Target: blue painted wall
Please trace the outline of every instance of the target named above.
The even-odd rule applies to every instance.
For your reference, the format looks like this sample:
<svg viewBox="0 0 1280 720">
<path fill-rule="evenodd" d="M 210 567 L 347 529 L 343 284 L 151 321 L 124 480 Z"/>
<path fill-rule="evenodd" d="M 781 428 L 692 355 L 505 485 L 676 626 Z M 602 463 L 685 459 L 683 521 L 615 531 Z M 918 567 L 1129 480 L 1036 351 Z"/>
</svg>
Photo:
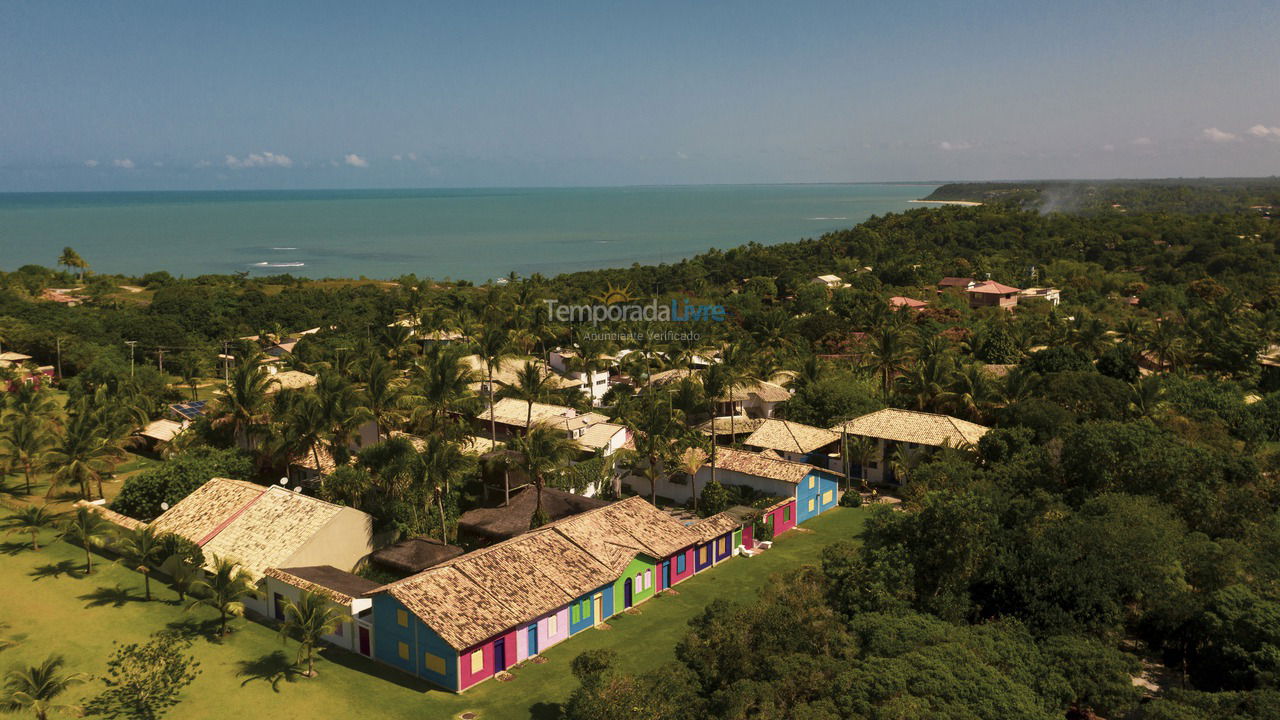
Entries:
<svg viewBox="0 0 1280 720">
<path fill-rule="evenodd" d="M 374 658 L 381 662 L 451 690 L 458 690 L 458 677 L 457 652 L 390 594 L 381 593 L 373 597 Z M 445 659 L 446 673 L 440 674 L 427 669 L 425 663 L 425 652 L 430 652 Z M 407 628 L 398 624 L 398 610 L 407 611 L 409 624 Z M 402 642 L 408 645 L 409 659 L 400 658 L 398 644 Z"/>
<path fill-rule="evenodd" d="M 594 616 L 594 598 L 596 594 L 601 594 L 602 616 L 598 621 L 602 622 L 614 615 L 613 585 L 611 584 L 597 589 L 577 598 L 570 606 L 570 636 L 584 630 L 593 627 L 597 622 Z M 577 622 L 574 621 L 574 606 L 578 607 Z"/>
<path fill-rule="evenodd" d="M 802 523 L 838 505 L 838 478 L 835 474 L 823 471 L 811 471 L 797 488 L 797 523 Z M 824 495 L 828 492 L 832 493 L 828 502 L 823 501 Z M 810 511 L 810 500 L 813 500 L 813 509 Z"/>
</svg>

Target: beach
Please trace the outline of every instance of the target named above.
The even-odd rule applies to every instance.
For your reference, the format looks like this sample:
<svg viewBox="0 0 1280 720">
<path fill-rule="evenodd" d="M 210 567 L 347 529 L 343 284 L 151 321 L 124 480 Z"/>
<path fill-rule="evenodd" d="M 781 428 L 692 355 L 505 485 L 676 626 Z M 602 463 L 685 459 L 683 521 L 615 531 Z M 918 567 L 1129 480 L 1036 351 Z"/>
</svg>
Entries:
<svg viewBox="0 0 1280 720">
<path fill-rule="evenodd" d="M 932 204 L 943 205 L 972 206 L 980 206 L 984 203 L 973 201 L 947 200 L 936 200 L 914 199 L 907 202 L 914 203 Z"/>
</svg>

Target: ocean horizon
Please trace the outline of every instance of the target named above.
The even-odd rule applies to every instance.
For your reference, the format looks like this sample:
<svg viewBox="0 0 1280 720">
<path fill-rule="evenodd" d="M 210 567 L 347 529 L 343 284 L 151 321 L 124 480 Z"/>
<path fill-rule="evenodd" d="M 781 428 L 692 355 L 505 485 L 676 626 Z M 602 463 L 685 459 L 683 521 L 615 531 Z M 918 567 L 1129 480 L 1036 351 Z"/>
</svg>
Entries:
<svg viewBox="0 0 1280 720">
<path fill-rule="evenodd" d="M 177 276 L 247 272 L 257 275 L 291 274 L 309 278 L 394 278 L 409 273 L 424 277 L 481 282 L 511 273 L 552 275 L 572 271 L 677 261 L 715 248 L 725 249 L 753 242 L 767 245 L 794 241 L 853 226 L 870 217 L 920 206 L 909 202 L 929 195 L 938 183 L 631 186 L 585 188 L 515 188 L 169 191 L 0 193 L 0 268 L 11 271 L 27 264 L 54 266 L 63 246 L 73 246 L 96 271 L 134 275 L 163 270 Z"/>
</svg>

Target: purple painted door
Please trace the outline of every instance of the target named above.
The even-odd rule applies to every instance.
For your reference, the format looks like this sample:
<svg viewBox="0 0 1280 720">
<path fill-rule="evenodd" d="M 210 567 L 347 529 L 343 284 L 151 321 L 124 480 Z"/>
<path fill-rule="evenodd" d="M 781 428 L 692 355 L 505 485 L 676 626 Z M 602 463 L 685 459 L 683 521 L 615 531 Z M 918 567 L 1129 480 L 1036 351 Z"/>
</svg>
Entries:
<svg viewBox="0 0 1280 720">
<path fill-rule="evenodd" d="M 367 657 L 371 655 L 371 640 L 369 628 L 362 626 L 358 626 L 358 641 L 359 653 Z"/>
</svg>

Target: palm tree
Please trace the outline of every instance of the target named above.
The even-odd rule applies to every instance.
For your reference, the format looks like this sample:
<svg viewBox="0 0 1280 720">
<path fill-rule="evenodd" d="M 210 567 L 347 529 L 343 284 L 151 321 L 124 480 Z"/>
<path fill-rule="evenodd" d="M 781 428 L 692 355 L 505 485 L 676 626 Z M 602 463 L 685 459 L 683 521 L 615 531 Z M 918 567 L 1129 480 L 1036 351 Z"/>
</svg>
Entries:
<svg viewBox="0 0 1280 720">
<path fill-rule="evenodd" d="M 952 381 L 953 364 L 948 354 L 932 353 L 916 363 L 895 381 L 902 393 L 909 398 L 913 409 L 924 411 L 936 409 L 938 401 Z"/>
<path fill-rule="evenodd" d="M 458 478 L 459 470 L 464 464 L 464 459 L 461 449 L 457 444 L 438 435 L 430 437 L 420 453 L 416 471 L 420 483 L 431 490 L 431 495 L 439 514 L 441 542 L 448 543 L 448 536 L 444 503 L 444 499 L 449 493 L 451 484 Z"/>
<path fill-rule="evenodd" d="M 952 379 L 942 397 L 942 404 L 955 414 L 971 421 L 980 422 L 991 403 L 994 392 L 993 384 L 990 376 L 981 365 L 970 363 L 952 375 Z"/>
<path fill-rule="evenodd" d="M 32 471 L 45 466 L 44 460 L 47 452 L 54 439 L 51 419 L 38 415 L 23 415 L 15 412 L 7 418 L 3 433 L 0 437 L 0 450 L 16 459 L 24 473 L 26 495 L 30 495 L 32 491 Z"/>
<path fill-rule="evenodd" d="M 5 691 L 0 707 L 9 712 L 26 712 L 34 715 L 37 720 L 47 720 L 51 713 L 74 716 L 78 716 L 83 712 L 79 706 L 55 703 L 57 698 L 75 685 L 85 682 L 89 677 L 80 673 L 61 673 L 65 660 L 60 656 L 53 655 L 47 658 L 39 665 L 11 670 L 5 676 Z"/>
<path fill-rule="evenodd" d="M 432 345 L 412 367 L 415 378 L 415 399 L 418 403 L 412 411 L 410 421 L 415 430 L 422 430 L 428 433 L 441 432 L 444 419 L 452 412 L 470 415 L 477 411 L 478 398 L 474 396 L 470 386 L 478 379 L 478 374 L 470 368 L 462 358 L 462 351 L 446 345 Z"/>
<path fill-rule="evenodd" d="M 58 264 L 68 268 L 68 270 L 77 269 L 80 271 L 79 279 L 83 281 L 84 275 L 90 265 L 71 247 L 64 247 L 58 259 Z"/>
<path fill-rule="evenodd" d="M 496 418 L 494 412 L 495 387 L 493 378 L 495 371 L 501 368 L 503 361 L 511 355 L 510 336 L 505 330 L 497 327 L 489 327 L 480 337 L 476 343 L 476 350 L 484 362 L 487 379 L 487 391 L 490 420 L 491 442 L 496 446 Z M 510 501 L 510 486 L 508 480 L 505 484 L 505 501 L 508 505 Z"/>
<path fill-rule="evenodd" d="M 398 426 L 404 419 L 403 411 L 407 394 L 406 389 L 406 381 L 391 363 L 377 356 L 372 360 L 364 377 L 363 404 L 370 412 L 377 425 L 377 434 L 380 439 L 387 437 L 391 429 Z"/>
<path fill-rule="evenodd" d="M 648 461 L 646 467 L 655 472 L 662 467 L 662 462 L 670 453 L 670 447 L 673 440 L 683 432 L 683 419 L 680 412 L 674 408 L 669 395 L 658 391 L 651 390 L 646 392 L 642 402 L 631 408 L 621 420 L 630 428 L 635 436 L 635 445 L 637 452 Z M 651 502 L 657 507 L 656 482 L 657 475 L 649 476 L 651 483 Z"/>
<path fill-rule="evenodd" d="M 865 436 L 844 434 L 844 440 L 843 445 L 846 482 L 850 480 L 849 474 L 850 466 L 856 462 L 859 467 L 859 476 L 860 486 L 865 488 L 867 484 L 866 479 L 866 466 L 874 456 L 878 448 L 877 441 Z"/>
<path fill-rule="evenodd" d="M 310 391 L 291 397 L 281 415 L 282 437 L 285 451 L 291 459 L 310 453 L 316 469 L 320 471 L 322 466 L 319 451 L 326 431 L 326 420 L 323 409 L 316 395 Z"/>
<path fill-rule="evenodd" d="M 251 576 L 234 561 L 228 558 L 222 558 L 215 555 L 213 559 L 213 570 L 192 585 L 191 592 L 193 598 L 186 608 L 188 612 L 200 607 L 208 607 L 219 613 L 220 618 L 219 637 L 227 635 L 228 618 L 242 615 L 244 611 L 243 599 L 247 597 L 256 597 L 257 593 Z"/>
<path fill-rule="evenodd" d="M 82 546 L 85 552 L 86 565 L 85 574 L 89 575 L 92 571 L 92 548 L 103 541 L 109 534 L 109 523 L 99 513 L 86 507 L 79 507 L 64 523 L 62 529 L 62 538 Z"/>
<path fill-rule="evenodd" d="M 1139 379 L 1130 386 L 1130 399 L 1129 406 L 1136 416 L 1140 418 L 1154 418 L 1165 405 L 1165 390 L 1163 381 L 1159 375 L 1151 375 Z"/>
<path fill-rule="evenodd" d="M 56 523 L 56 515 L 48 511 L 47 506 L 35 505 L 26 505 L 9 516 L 6 521 L 6 534 L 19 533 L 26 533 L 30 535 L 33 550 L 39 551 L 38 539 L 40 531 L 53 527 Z"/>
<path fill-rule="evenodd" d="M 516 455 L 516 464 L 529 478 L 535 485 L 535 511 L 531 521 L 531 528 L 540 526 L 546 522 L 546 516 L 543 510 L 542 495 L 548 475 L 557 472 L 567 465 L 580 450 L 579 446 L 566 436 L 563 430 L 544 423 L 537 423 L 525 434 L 514 439 L 510 447 Z"/>
<path fill-rule="evenodd" d="M 249 448 L 253 437 L 257 435 L 259 429 L 266 419 L 265 411 L 271 392 L 273 379 L 261 369 L 260 354 L 245 358 L 232 374 L 222 396 L 211 414 L 213 427 L 229 427 L 237 443 L 243 448 Z"/>
<path fill-rule="evenodd" d="M 192 401 L 198 399 L 198 379 L 206 370 L 207 364 L 202 355 L 191 351 L 181 353 L 177 356 L 174 364 L 175 368 L 185 384 L 189 387 Z"/>
<path fill-rule="evenodd" d="M 893 378 L 906 369 L 909 353 L 901 330 L 892 324 L 885 324 L 878 328 L 870 338 L 870 344 L 867 350 L 868 361 L 866 367 L 880 376 L 884 402 L 888 402 Z"/>
<path fill-rule="evenodd" d="M 707 463 L 708 453 L 698 445 L 690 445 L 679 455 L 678 462 L 679 469 L 688 475 L 690 484 L 692 508 L 696 514 L 698 507 L 698 495 L 695 475 Z"/>
<path fill-rule="evenodd" d="M 85 405 L 81 405 L 70 417 L 57 442 L 47 455 L 47 461 L 50 467 L 56 468 L 47 496 L 52 496 L 53 490 L 62 485 L 78 485 L 83 498 L 89 499 L 91 483 L 96 482 L 99 496 L 104 496 L 101 477 L 125 459 L 126 453 L 120 445 L 121 441 L 105 435 L 106 429 Z"/>
<path fill-rule="evenodd" d="M 336 372 L 327 372 L 320 375 L 315 392 L 324 420 L 324 432 L 330 446 L 331 453 L 336 461 L 346 456 L 349 447 L 357 436 L 360 427 L 374 418 L 373 414 L 368 408 L 361 406 L 359 394 L 353 385 Z"/>
<path fill-rule="evenodd" d="M 168 561 L 172 563 L 172 569 L 170 573 L 170 584 L 178 596 L 178 602 L 184 602 L 192 589 L 199 580 L 201 569 L 188 559 L 180 554 L 173 554 Z"/>
<path fill-rule="evenodd" d="M 146 600 L 151 601 L 150 584 L 150 575 L 154 565 L 158 564 L 164 559 L 163 552 L 165 548 L 163 535 L 157 532 L 153 526 L 144 525 L 121 533 L 115 546 L 120 555 L 144 575 L 144 591 Z"/>
<path fill-rule="evenodd" d="M 730 403 L 730 426 L 731 442 L 736 441 L 736 421 L 737 413 L 735 404 L 737 392 L 759 380 L 750 369 L 752 361 L 750 349 L 745 344 L 737 343 L 726 346 L 719 358 L 720 362 L 711 367 L 719 367 L 722 375 L 721 383 Z"/>
<path fill-rule="evenodd" d="M 544 402 L 553 398 L 555 391 L 549 370 L 532 361 L 526 361 L 517 372 L 514 384 L 505 387 L 499 392 L 500 396 L 518 399 L 525 402 L 527 406 L 526 419 L 526 433 L 531 423 L 532 407 L 535 402 Z"/>
<path fill-rule="evenodd" d="M 341 624 L 349 621 L 350 617 L 323 596 L 303 590 L 298 600 L 286 599 L 283 609 L 284 619 L 279 631 L 282 638 L 293 637 L 299 641 L 300 645 L 297 663 L 301 664 L 305 660 L 307 669 L 305 675 L 310 678 L 316 675 L 314 667 L 314 649 L 324 635 L 330 634 Z"/>
</svg>

